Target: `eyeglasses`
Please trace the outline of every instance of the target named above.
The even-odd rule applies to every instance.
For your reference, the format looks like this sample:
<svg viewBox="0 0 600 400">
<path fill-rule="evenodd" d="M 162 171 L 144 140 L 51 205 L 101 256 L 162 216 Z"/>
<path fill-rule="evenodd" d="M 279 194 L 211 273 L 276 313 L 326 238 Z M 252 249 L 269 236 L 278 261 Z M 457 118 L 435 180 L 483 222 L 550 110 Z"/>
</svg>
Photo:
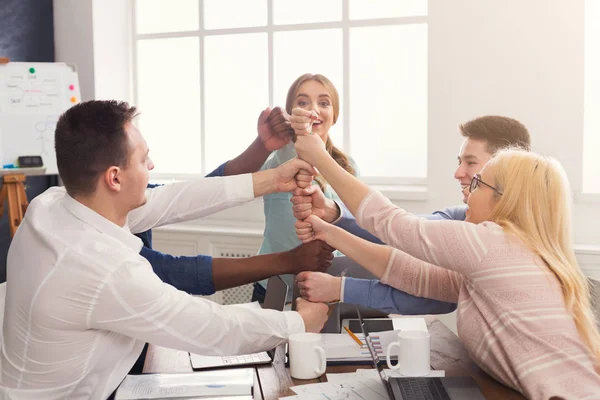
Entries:
<svg viewBox="0 0 600 400">
<path fill-rule="evenodd" d="M 475 189 L 479 188 L 479 184 L 482 184 L 490 188 L 500 195 L 504 194 L 501 192 L 496 188 L 488 184 L 481 180 L 481 175 L 479 174 L 475 174 L 472 179 L 470 185 L 469 190 L 471 194 Z"/>
</svg>

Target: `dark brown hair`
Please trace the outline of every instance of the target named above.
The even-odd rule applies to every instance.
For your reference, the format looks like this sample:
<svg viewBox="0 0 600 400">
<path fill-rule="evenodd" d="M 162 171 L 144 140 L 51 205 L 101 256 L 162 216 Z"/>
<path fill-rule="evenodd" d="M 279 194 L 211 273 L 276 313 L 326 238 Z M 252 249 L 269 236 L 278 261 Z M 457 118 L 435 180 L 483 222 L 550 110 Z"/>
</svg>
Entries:
<svg viewBox="0 0 600 400">
<path fill-rule="evenodd" d="M 511 118 L 500 116 L 483 116 L 467 122 L 459 126 L 462 136 L 473 139 L 485 141 L 487 144 L 487 149 L 489 153 L 494 154 L 500 149 L 508 146 L 521 148 L 530 151 L 531 149 L 531 141 L 529 132 L 523 124 L 516 120 Z"/>
<path fill-rule="evenodd" d="M 81 195 L 85 196 L 94 193 L 99 176 L 111 166 L 126 168 L 129 154 L 128 144 L 125 128 L 137 114 L 136 108 L 131 106 L 127 102 L 109 101 L 91 101 L 83 102 L 72 107 L 60 116 L 56 126 L 55 137 L 55 143 L 58 171 L 68 193 L 72 196 Z"/>
<path fill-rule="evenodd" d="M 333 123 L 335 124 L 339 115 L 339 111 L 340 107 L 339 102 L 339 95 L 335 87 L 331 81 L 323 75 L 307 73 L 296 79 L 289 88 L 286 100 L 286 112 L 291 115 L 292 111 L 299 87 L 305 82 L 313 80 L 323 85 L 330 94 L 333 111 Z M 356 173 L 349 160 L 348 156 L 334 146 L 329 135 L 325 144 L 327 151 L 340 166 L 353 175 Z M 315 179 L 322 190 L 327 183 L 326 182 L 323 177 L 319 175 Z"/>
</svg>

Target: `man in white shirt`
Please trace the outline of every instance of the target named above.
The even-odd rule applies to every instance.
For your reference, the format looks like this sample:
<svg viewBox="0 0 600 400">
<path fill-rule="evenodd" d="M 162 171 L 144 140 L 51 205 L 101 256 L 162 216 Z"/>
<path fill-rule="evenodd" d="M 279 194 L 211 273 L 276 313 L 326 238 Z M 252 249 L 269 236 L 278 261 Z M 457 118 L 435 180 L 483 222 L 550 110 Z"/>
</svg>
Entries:
<svg viewBox="0 0 600 400">
<path fill-rule="evenodd" d="M 139 253 L 143 242 L 131 234 L 158 226 L 201 217 L 276 191 L 291 191 L 297 187 L 294 177 L 300 169 L 314 170 L 302 160 L 293 160 L 276 169 L 243 175 L 176 183 L 146 192 L 148 173 L 153 167 L 145 140 L 131 122 L 136 115 L 135 107 L 115 101 L 92 101 L 76 105 L 60 117 L 55 137 L 58 168 L 65 187 L 50 189 L 33 200 L 9 250 L 7 266 L 7 286 L 0 375 L 0 397 L 19 399 L 106 399 L 123 379 L 139 355 L 145 342 L 206 355 L 244 354 L 269 349 L 285 342 L 292 333 L 308 331 L 318 332 L 326 321 L 328 308 L 323 304 L 299 302 L 297 312 L 281 312 L 221 306 L 206 300 L 194 298 L 162 282 L 153 272 L 149 263 Z"/>
</svg>

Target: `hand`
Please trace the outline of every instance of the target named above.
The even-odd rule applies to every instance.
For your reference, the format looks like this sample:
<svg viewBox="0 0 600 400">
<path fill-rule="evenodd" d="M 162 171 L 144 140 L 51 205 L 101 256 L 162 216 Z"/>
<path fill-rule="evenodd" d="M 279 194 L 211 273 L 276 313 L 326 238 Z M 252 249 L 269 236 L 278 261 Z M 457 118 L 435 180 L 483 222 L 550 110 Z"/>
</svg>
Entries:
<svg viewBox="0 0 600 400">
<path fill-rule="evenodd" d="M 274 169 L 274 181 L 276 185 L 275 192 L 291 192 L 300 186 L 299 185 L 297 179 L 297 175 L 301 175 L 301 179 L 310 179 L 311 183 L 313 179 L 312 176 L 317 174 L 313 167 L 304 161 L 297 159 L 292 159 Z M 302 170 L 302 174 L 297 174 Z"/>
<path fill-rule="evenodd" d="M 314 175 L 309 171 L 304 169 L 301 169 L 295 177 L 297 186 L 302 189 L 307 188 L 311 186 L 314 179 Z M 315 168 L 315 172 L 319 173 L 317 172 Z"/>
<path fill-rule="evenodd" d="M 303 298 L 312 302 L 332 302 L 340 300 L 341 286 L 342 278 L 333 276 L 322 272 L 301 272 L 296 278 L 300 294 Z"/>
<path fill-rule="evenodd" d="M 299 239 L 302 243 L 306 243 L 310 242 L 314 240 L 321 240 L 327 242 L 329 230 L 332 228 L 332 225 L 313 215 L 311 215 L 303 221 L 297 220 L 295 226 L 296 233 Z"/>
<path fill-rule="evenodd" d="M 304 321 L 305 327 L 305 331 L 308 332 L 319 333 L 323 327 L 328 318 L 329 307 L 322 303 L 312 303 L 301 298 L 296 299 L 296 311 L 300 314 Z"/>
<path fill-rule="evenodd" d="M 316 240 L 309 243 L 303 244 L 287 252 L 290 261 L 286 264 L 290 266 L 288 273 L 296 274 L 303 271 L 326 271 L 331 265 L 334 257 L 332 253 L 335 249 L 334 249 L 322 241 Z"/>
<path fill-rule="evenodd" d="M 318 120 L 318 114 L 314 111 L 310 111 L 300 108 L 294 108 L 290 117 L 290 121 L 291 127 L 294 131 L 297 136 L 304 135 L 308 135 L 312 134 L 312 125 L 314 121 Z"/>
<path fill-rule="evenodd" d="M 295 143 L 295 148 L 299 158 L 306 161 L 312 165 L 319 166 L 320 161 L 330 156 L 326 149 L 325 144 L 319 136 L 313 135 L 297 136 L 297 139 Z"/>
<path fill-rule="evenodd" d="M 336 203 L 331 199 L 326 198 L 319 186 L 313 185 L 303 189 L 299 182 L 298 184 L 299 188 L 293 191 L 293 195 L 290 200 L 293 205 L 292 207 L 295 219 L 304 220 L 310 215 L 315 215 L 327 222 L 331 223 L 339 217 L 340 211 Z"/>
<path fill-rule="evenodd" d="M 258 135 L 266 150 L 270 152 L 277 150 L 289 143 L 294 136 L 294 132 L 290 123 L 290 117 L 285 110 L 279 107 L 271 109 L 268 106 L 260 115 L 258 121 Z"/>
</svg>

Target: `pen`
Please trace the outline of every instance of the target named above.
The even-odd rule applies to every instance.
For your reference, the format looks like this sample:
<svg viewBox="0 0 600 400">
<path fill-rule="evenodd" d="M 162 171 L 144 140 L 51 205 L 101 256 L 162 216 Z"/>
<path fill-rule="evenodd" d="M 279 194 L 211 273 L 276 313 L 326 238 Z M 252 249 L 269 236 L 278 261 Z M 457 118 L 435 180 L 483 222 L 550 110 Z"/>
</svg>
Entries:
<svg viewBox="0 0 600 400">
<path fill-rule="evenodd" d="M 361 348 L 363 347 L 363 344 L 359 338 L 346 326 L 344 326 L 344 328 L 347 332 L 352 338 L 354 340 L 358 343 Z"/>
<path fill-rule="evenodd" d="M 348 268 L 344 268 L 343 270 L 339 272 L 336 276 L 339 277 L 345 277 L 346 274 L 348 270 Z M 326 305 L 331 306 L 339 303 L 340 302 L 339 300 L 337 301 L 329 302 L 325 303 Z"/>
</svg>

